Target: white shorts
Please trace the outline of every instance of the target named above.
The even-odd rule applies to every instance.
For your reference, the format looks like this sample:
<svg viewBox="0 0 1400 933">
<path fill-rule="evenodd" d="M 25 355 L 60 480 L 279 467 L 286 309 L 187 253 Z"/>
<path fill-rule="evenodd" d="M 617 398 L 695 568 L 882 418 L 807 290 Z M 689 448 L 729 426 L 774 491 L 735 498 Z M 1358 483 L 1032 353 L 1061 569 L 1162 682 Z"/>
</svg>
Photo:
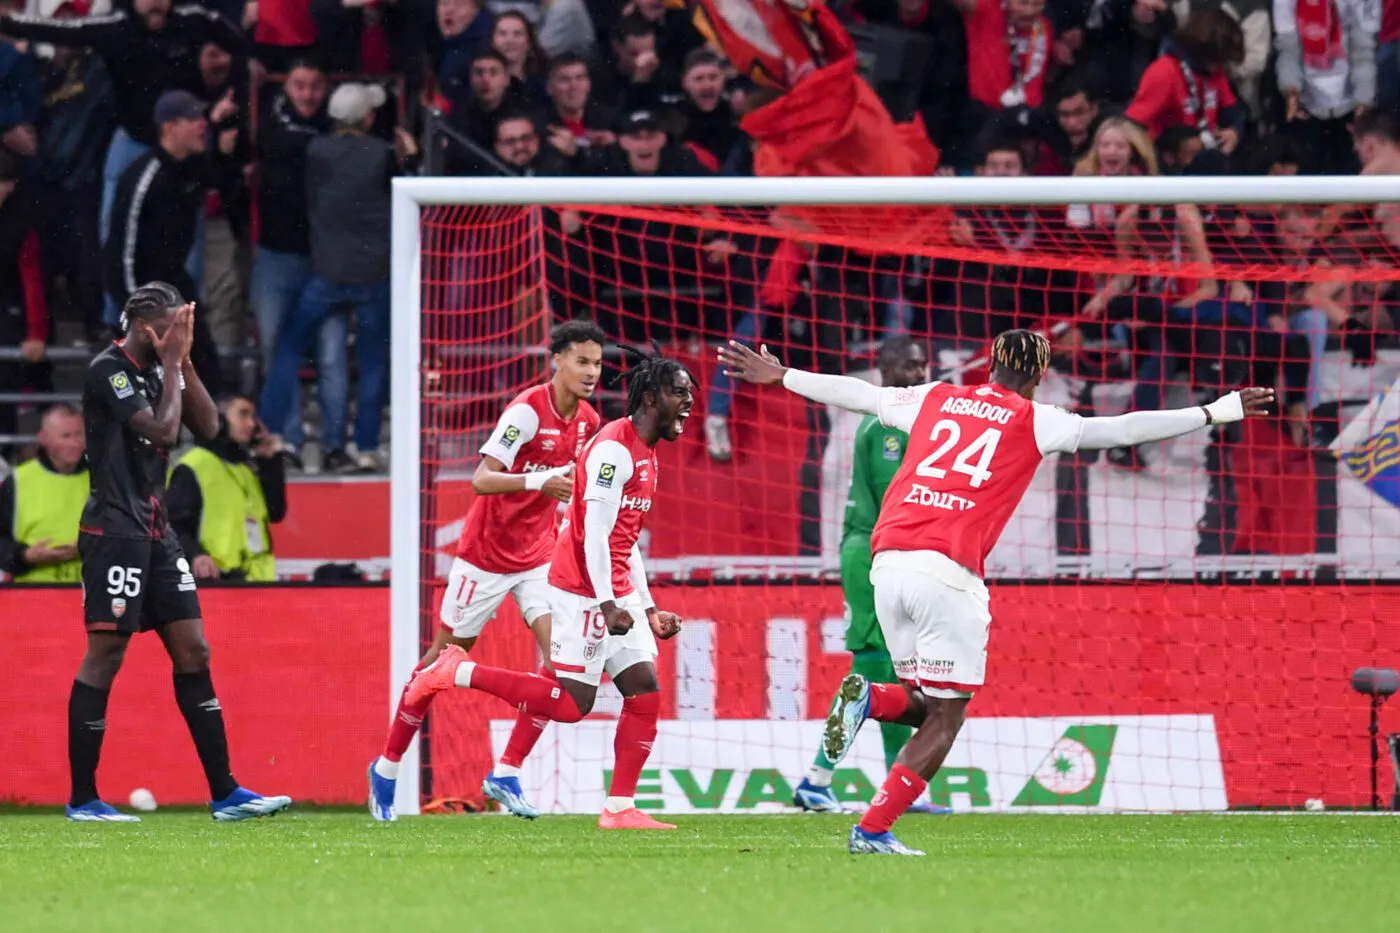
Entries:
<svg viewBox="0 0 1400 933">
<path fill-rule="evenodd" d="M 898 679 L 932 697 L 950 699 L 969 697 L 984 684 L 990 618 L 988 593 L 982 581 L 939 554 L 947 566 L 929 559 L 930 552 L 891 552 L 877 555 L 871 574 L 877 615 Z"/>
<path fill-rule="evenodd" d="M 597 686 L 604 671 L 612 678 L 633 665 L 645 662 L 654 663 L 658 653 L 656 642 L 639 595 L 635 592 L 618 600 L 618 607 L 632 614 L 633 626 L 626 635 L 616 636 L 607 633 L 598 601 L 551 587 L 550 601 L 553 618 L 551 653 L 551 664 L 557 676 Z"/>
<path fill-rule="evenodd" d="M 513 595 L 526 624 L 533 625 L 536 620 L 549 613 L 548 565 L 513 574 L 496 574 L 481 569 L 457 557 L 453 562 L 440 608 L 440 621 L 456 638 L 465 639 L 478 637 L 488 621 L 493 618 L 507 595 Z"/>
</svg>

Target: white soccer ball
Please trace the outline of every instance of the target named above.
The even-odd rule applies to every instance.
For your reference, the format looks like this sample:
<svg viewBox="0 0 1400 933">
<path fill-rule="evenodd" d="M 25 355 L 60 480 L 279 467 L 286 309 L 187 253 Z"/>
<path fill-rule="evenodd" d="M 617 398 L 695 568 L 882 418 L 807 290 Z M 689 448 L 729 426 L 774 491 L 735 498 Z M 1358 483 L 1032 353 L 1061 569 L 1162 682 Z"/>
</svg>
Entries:
<svg viewBox="0 0 1400 933">
<path fill-rule="evenodd" d="M 1312 812 L 1316 812 L 1324 810 L 1325 806 L 1323 799 L 1311 798 L 1305 801 L 1305 810 Z"/>
<path fill-rule="evenodd" d="M 150 790 L 143 788 L 137 788 L 131 792 L 129 799 L 130 806 L 134 809 L 141 812 L 154 812 L 157 808 L 157 802 L 154 796 Z"/>
</svg>

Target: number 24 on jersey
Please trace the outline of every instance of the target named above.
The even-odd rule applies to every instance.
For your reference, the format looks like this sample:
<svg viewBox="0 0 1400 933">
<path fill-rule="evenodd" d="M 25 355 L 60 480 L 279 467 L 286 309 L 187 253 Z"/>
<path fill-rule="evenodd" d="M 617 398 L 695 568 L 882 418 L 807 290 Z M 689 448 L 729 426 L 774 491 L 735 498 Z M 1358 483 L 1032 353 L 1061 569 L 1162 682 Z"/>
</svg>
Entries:
<svg viewBox="0 0 1400 933">
<path fill-rule="evenodd" d="M 968 478 L 968 483 L 973 489 L 980 488 L 992 475 L 990 466 L 1003 434 L 999 428 L 987 428 L 959 450 L 963 430 L 957 421 L 945 418 L 935 424 L 930 436 L 930 442 L 936 445 L 934 451 L 917 464 L 916 474 L 921 477 L 943 479 L 951 472 L 965 474 Z M 940 465 L 956 448 L 957 452 L 946 468 Z"/>
</svg>

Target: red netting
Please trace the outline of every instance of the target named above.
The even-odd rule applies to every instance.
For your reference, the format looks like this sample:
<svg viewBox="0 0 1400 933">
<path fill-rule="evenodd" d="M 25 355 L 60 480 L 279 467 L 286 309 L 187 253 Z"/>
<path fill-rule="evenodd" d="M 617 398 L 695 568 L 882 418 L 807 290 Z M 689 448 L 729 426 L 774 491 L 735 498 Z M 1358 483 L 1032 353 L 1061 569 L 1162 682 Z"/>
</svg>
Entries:
<svg viewBox="0 0 1400 933">
<path fill-rule="evenodd" d="M 1137 450 L 1049 458 L 988 562 L 994 621 L 986 688 L 972 705 L 974 718 L 933 788 L 959 806 L 1082 805 L 1158 809 L 1369 802 L 1367 704 L 1347 683 L 1355 667 L 1400 667 L 1400 427 L 1400 341 L 1400 221 L 1389 208 L 1084 207 L 1063 208 L 742 210 L 727 208 L 430 208 L 423 211 L 423 544 L 425 636 L 431 631 L 481 442 L 515 393 L 548 377 L 545 336 L 551 320 L 588 316 L 619 341 L 655 342 L 688 365 L 701 388 L 686 436 L 659 451 L 664 472 L 643 545 L 658 602 L 690 620 L 682 637 L 662 647 L 663 727 L 641 793 L 647 805 L 678 809 L 763 809 L 787 802 L 810 762 L 832 688 L 851 661 L 844 651 L 839 549 L 858 416 L 818 408 L 780 390 L 737 389 L 715 370 L 712 346 L 730 337 L 765 343 L 792 366 L 872 377 L 880 341 L 905 332 L 927 349 L 936 379 L 976 379 L 986 340 L 1007 327 L 1035 327 L 1053 335 L 1056 354 L 1040 398 L 1087 415 L 1194 404 L 1243 383 L 1277 387 L 1281 411 L 1269 419 L 1199 433 Z M 427 736 L 425 794 L 472 797 L 510 725 L 503 705 L 462 692 L 435 705 Z M 548 808 L 595 810 L 612 756 L 609 722 L 552 728 L 524 772 L 525 787 Z M 523 669 L 534 665 L 533 645 L 509 602 L 475 650 L 481 659 Z M 837 779 L 846 797 L 868 799 L 884 774 L 879 739 L 872 727 Z M 619 416 L 618 392 L 602 393 L 604 418 Z"/>
</svg>

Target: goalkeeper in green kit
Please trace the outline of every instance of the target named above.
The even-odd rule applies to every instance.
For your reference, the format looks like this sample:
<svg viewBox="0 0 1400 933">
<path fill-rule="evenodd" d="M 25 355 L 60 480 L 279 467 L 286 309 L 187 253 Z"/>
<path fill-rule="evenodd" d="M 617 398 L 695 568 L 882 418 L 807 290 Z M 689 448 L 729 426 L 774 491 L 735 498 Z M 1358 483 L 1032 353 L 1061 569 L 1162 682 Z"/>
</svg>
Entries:
<svg viewBox="0 0 1400 933">
<path fill-rule="evenodd" d="M 899 468 L 909 438 L 905 433 L 882 425 L 876 416 L 865 416 L 856 433 L 851 483 L 845 513 L 840 555 L 841 579 L 847 618 L 846 648 L 853 654 L 852 671 L 876 683 L 896 683 L 895 672 L 875 613 L 874 590 L 870 580 L 872 560 L 871 537 L 886 490 Z M 895 336 L 883 343 L 877 360 L 883 387 L 911 387 L 929 382 L 927 357 L 922 347 L 906 336 Z M 796 788 L 793 804 L 807 811 L 839 812 L 843 809 L 831 786 L 834 767 L 820 747 L 807 777 Z M 913 731 L 911 727 L 893 723 L 880 723 L 887 770 Z M 925 812 L 948 812 L 943 808 L 924 807 Z"/>
</svg>

